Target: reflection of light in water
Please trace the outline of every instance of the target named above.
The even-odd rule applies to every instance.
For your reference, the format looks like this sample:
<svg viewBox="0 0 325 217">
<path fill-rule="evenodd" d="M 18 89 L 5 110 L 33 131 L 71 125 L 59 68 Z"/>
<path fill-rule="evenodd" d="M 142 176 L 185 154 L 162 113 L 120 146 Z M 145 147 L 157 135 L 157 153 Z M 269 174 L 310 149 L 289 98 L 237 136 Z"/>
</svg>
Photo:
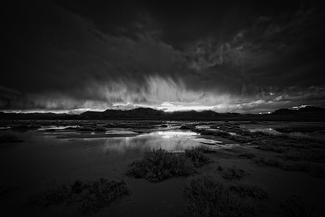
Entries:
<svg viewBox="0 0 325 217">
<path fill-rule="evenodd" d="M 208 129 L 211 127 L 207 125 L 198 125 L 197 124 L 196 129 Z"/>
<path fill-rule="evenodd" d="M 198 134 L 194 132 L 188 131 L 190 132 L 176 131 L 159 131 L 157 132 L 151 133 L 148 135 L 153 135 L 157 134 L 161 136 L 162 136 L 162 138 L 168 139 L 177 137 L 178 138 L 193 138 L 193 136 L 197 136 Z"/>
<path fill-rule="evenodd" d="M 64 130 L 68 128 L 76 128 L 76 129 L 80 126 L 76 125 L 64 126 L 59 126 L 51 125 L 49 126 L 40 126 L 42 127 L 36 130 L 37 131 L 55 130 Z"/>
<path fill-rule="evenodd" d="M 251 132 L 263 132 L 278 135 L 276 134 L 281 134 L 281 133 L 277 131 L 272 128 L 264 128 L 260 127 L 260 128 L 247 129 Z"/>
<path fill-rule="evenodd" d="M 181 152 L 186 149 L 202 145 L 203 144 L 209 144 L 209 147 L 212 147 L 216 149 L 223 148 L 229 148 L 220 141 L 212 140 L 213 139 L 200 138 L 196 137 L 200 134 L 194 132 L 188 131 L 159 131 L 145 134 L 141 134 L 134 137 L 110 138 L 106 139 L 104 147 L 104 153 L 113 153 L 124 154 L 128 152 L 142 152 L 153 149 L 162 149 L 167 150 L 173 152 Z"/>
<path fill-rule="evenodd" d="M 104 150 L 106 152 L 110 152 L 125 153 L 129 151 L 137 151 L 142 152 L 147 150 L 156 149 L 163 149 L 171 151 L 181 151 L 193 147 L 201 145 L 201 143 L 195 140 L 198 134 L 193 132 L 171 131 L 159 131 L 151 133 L 139 135 L 135 137 L 117 138 L 108 138 L 105 143 Z"/>
<path fill-rule="evenodd" d="M 222 144 L 222 141 L 213 140 L 209 139 L 201 138 L 197 138 L 193 140 L 195 140 L 195 141 L 208 144 Z"/>
</svg>

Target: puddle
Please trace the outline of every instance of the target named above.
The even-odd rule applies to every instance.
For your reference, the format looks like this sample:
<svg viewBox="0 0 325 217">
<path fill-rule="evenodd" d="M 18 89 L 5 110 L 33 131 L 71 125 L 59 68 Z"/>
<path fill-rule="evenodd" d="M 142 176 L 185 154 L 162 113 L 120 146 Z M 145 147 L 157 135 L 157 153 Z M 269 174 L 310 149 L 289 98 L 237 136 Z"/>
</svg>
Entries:
<svg viewBox="0 0 325 217">
<path fill-rule="evenodd" d="M 157 132 L 147 133 L 149 134 L 139 135 L 142 136 L 159 136 L 165 139 L 174 139 L 172 138 L 187 139 L 192 138 L 192 139 L 199 135 L 198 133 L 190 131 L 155 131 Z"/>
<path fill-rule="evenodd" d="M 64 126 L 57 126 L 52 125 L 48 126 L 40 126 L 42 127 L 36 130 L 37 131 L 42 131 L 57 130 L 69 130 L 66 128 L 75 128 L 79 127 L 78 125 Z"/>
<path fill-rule="evenodd" d="M 201 135 L 191 131 L 158 131 L 149 133 L 138 135 L 133 137 L 119 138 L 110 138 L 106 139 L 104 148 L 105 152 L 111 152 L 126 153 L 130 151 L 142 151 L 154 149 L 163 149 L 175 153 L 183 152 L 187 149 L 199 146 L 204 145 L 208 148 L 212 147 L 213 149 L 228 148 L 231 146 L 224 144 L 220 141 L 198 137 Z"/>
<path fill-rule="evenodd" d="M 50 139 L 50 143 L 65 144 L 65 145 L 76 144 L 79 142 L 85 142 L 97 150 L 106 154 L 113 153 L 117 153 L 122 157 L 120 154 L 133 153 L 141 153 L 153 149 L 163 149 L 172 152 L 182 152 L 186 149 L 203 145 L 209 148 L 214 149 L 227 148 L 232 147 L 220 141 L 209 138 L 204 138 L 198 133 L 190 131 L 178 130 L 161 130 L 153 132 L 139 134 L 135 132 L 122 128 L 116 129 L 110 129 L 105 132 L 73 132 L 65 130 L 66 128 L 72 126 L 47 126 L 35 131 L 31 131 L 27 134 L 21 134 L 17 132 L 15 134 L 26 141 L 34 141 L 38 143 L 47 144 Z M 52 129 L 56 131 L 51 132 Z"/>
<path fill-rule="evenodd" d="M 249 124 L 251 125 L 242 125 L 241 128 L 245 129 L 251 132 L 262 132 L 271 134 L 276 135 L 278 135 L 283 134 L 277 131 L 272 127 L 271 127 L 268 125 L 255 125 Z"/>
<path fill-rule="evenodd" d="M 198 125 L 194 128 L 199 129 L 210 129 L 210 126 L 206 125 Z"/>
</svg>

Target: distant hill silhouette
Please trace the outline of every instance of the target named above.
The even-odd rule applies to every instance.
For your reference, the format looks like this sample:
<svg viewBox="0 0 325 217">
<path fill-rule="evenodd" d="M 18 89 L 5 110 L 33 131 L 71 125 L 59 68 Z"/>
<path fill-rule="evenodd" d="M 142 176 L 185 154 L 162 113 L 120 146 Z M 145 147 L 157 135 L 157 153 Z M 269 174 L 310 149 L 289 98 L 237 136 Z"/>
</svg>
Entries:
<svg viewBox="0 0 325 217">
<path fill-rule="evenodd" d="M 185 111 L 167 112 L 150 108 L 137 108 L 129 110 L 121 110 L 109 109 L 102 112 L 94 111 L 88 111 L 78 115 L 47 113 L 8 113 L 0 112 L 0 119 L 13 120 L 60 120 L 58 119 L 67 120 L 202 120 L 206 121 L 213 120 L 265 120 L 275 121 L 279 120 L 298 121 L 325 121 L 325 109 L 323 108 L 311 106 L 307 106 L 296 110 L 286 108 L 277 110 L 270 114 L 264 114 L 260 115 L 256 114 L 221 113 L 205 110 L 207 111 Z"/>
<path fill-rule="evenodd" d="M 315 116 L 324 115 L 323 117 L 319 117 L 317 118 L 322 118 L 324 119 L 325 113 L 325 109 L 323 108 L 312 106 L 307 106 L 302 108 L 294 110 L 295 109 L 279 109 L 273 112 L 272 115 L 282 115 L 286 116 L 290 115 L 297 116 Z"/>
</svg>

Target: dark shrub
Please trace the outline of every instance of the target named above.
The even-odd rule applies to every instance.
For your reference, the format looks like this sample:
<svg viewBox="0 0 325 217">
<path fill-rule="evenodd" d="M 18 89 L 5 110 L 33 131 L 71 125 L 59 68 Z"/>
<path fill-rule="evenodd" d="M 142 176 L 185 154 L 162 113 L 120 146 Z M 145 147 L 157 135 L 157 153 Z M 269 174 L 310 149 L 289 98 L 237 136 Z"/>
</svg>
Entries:
<svg viewBox="0 0 325 217">
<path fill-rule="evenodd" d="M 239 154 L 238 157 L 241 157 L 251 159 L 257 156 L 253 155 L 255 154 L 247 153 L 242 153 L 244 154 Z"/>
<path fill-rule="evenodd" d="M 56 188 L 49 188 L 45 191 L 33 196 L 32 202 L 38 204 L 42 206 L 48 206 L 58 204 L 65 202 L 71 197 L 73 193 L 68 185 L 64 184 L 63 183 L 60 187 Z"/>
<path fill-rule="evenodd" d="M 244 183 L 237 183 L 239 184 L 229 186 L 229 190 L 230 190 L 244 198 L 252 198 L 260 200 L 268 198 L 268 196 L 267 192 L 260 187 L 256 185 L 252 185 Z"/>
<path fill-rule="evenodd" d="M 193 162 L 195 167 L 201 167 L 205 165 L 210 163 L 212 161 L 202 153 L 205 152 L 205 149 L 202 147 L 198 147 L 194 148 L 185 150 L 185 154 L 186 158 L 188 158 Z"/>
<path fill-rule="evenodd" d="M 101 209 L 103 207 L 107 206 L 111 203 L 123 197 L 124 196 L 129 194 L 129 190 L 128 190 L 124 181 L 122 181 L 118 182 L 113 180 L 111 181 L 107 179 L 102 178 L 98 180 L 91 183 L 90 184 L 83 198 L 83 200 L 80 208 L 82 212 L 87 213 L 94 213 Z"/>
<path fill-rule="evenodd" d="M 232 191 L 221 181 L 209 175 L 194 178 L 184 190 L 184 194 L 186 201 L 185 209 L 181 216 L 192 217 L 203 217 L 220 216 L 235 217 L 244 216 L 242 217 L 250 216 L 254 216 L 258 208 L 258 204 L 252 201 L 252 199 L 243 199 L 237 194 Z"/>
<path fill-rule="evenodd" d="M 240 179 L 244 177 L 244 176 L 248 174 L 241 169 L 237 169 L 237 168 L 238 167 L 234 166 L 230 168 L 223 169 L 222 173 L 222 177 L 225 179 L 231 180 L 236 179 Z"/>
<path fill-rule="evenodd" d="M 159 182 L 175 176 L 188 176 L 195 173 L 195 170 L 191 162 L 186 158 L 184 154 L 177 154 L 168 152 L 162 149 L 155 150 L 149 151 L 145 153 L 143 159 L 134 162 L 130 165 L 131 169 L 128 170 L 126 174 L 133 177 L 138 178 L 142 178 L 146 179 L 151 182 Z"/>
<path fill-rule="evenodd" d="M 320 204 L 308 201 L 303 201 L 300 196 L 293 195 L 285 200 L 282 204 L 282 207 L 285 215 L 291 217 L 320 217 L 325 216 L 325 209 L 324 209 L 322 204 Z"/>
</svg>

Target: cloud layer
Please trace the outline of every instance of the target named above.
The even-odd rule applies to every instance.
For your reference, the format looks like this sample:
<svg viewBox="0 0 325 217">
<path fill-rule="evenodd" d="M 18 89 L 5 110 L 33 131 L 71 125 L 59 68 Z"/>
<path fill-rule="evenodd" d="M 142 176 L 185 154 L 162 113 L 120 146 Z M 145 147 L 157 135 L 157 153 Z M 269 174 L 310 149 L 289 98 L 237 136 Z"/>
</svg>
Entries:
<svg viewBox="0 0 325 217">
<path fill-rule="evenodd" d="M 201 5 L 184 4 L 180 5 L 156 4 L 145 2 L 136 4 L 132 1 L 113 4 L 106 1 L 45 1 L 5 3 L 5 42 L 4 50 L 6 57 L 1 71 L 0 92 L 0 110 L 23 110 L 27 109 L 64 110 L 85 108 L 94 109 L 106 109 L 118 104 L 134 104 L 162 108 L 163 104 L 198 107 L 203 106 L 222 112 L 232 111 L 239 112 L 258 112 L 305 104 L 325 106 L 325 86 L 323 68 L 325 26 L 323 8 L 315 3 L 284 4 L 279 1 L 268 3 L 234 1 L 232 4 L 223 1 Z"/>
</svg>

